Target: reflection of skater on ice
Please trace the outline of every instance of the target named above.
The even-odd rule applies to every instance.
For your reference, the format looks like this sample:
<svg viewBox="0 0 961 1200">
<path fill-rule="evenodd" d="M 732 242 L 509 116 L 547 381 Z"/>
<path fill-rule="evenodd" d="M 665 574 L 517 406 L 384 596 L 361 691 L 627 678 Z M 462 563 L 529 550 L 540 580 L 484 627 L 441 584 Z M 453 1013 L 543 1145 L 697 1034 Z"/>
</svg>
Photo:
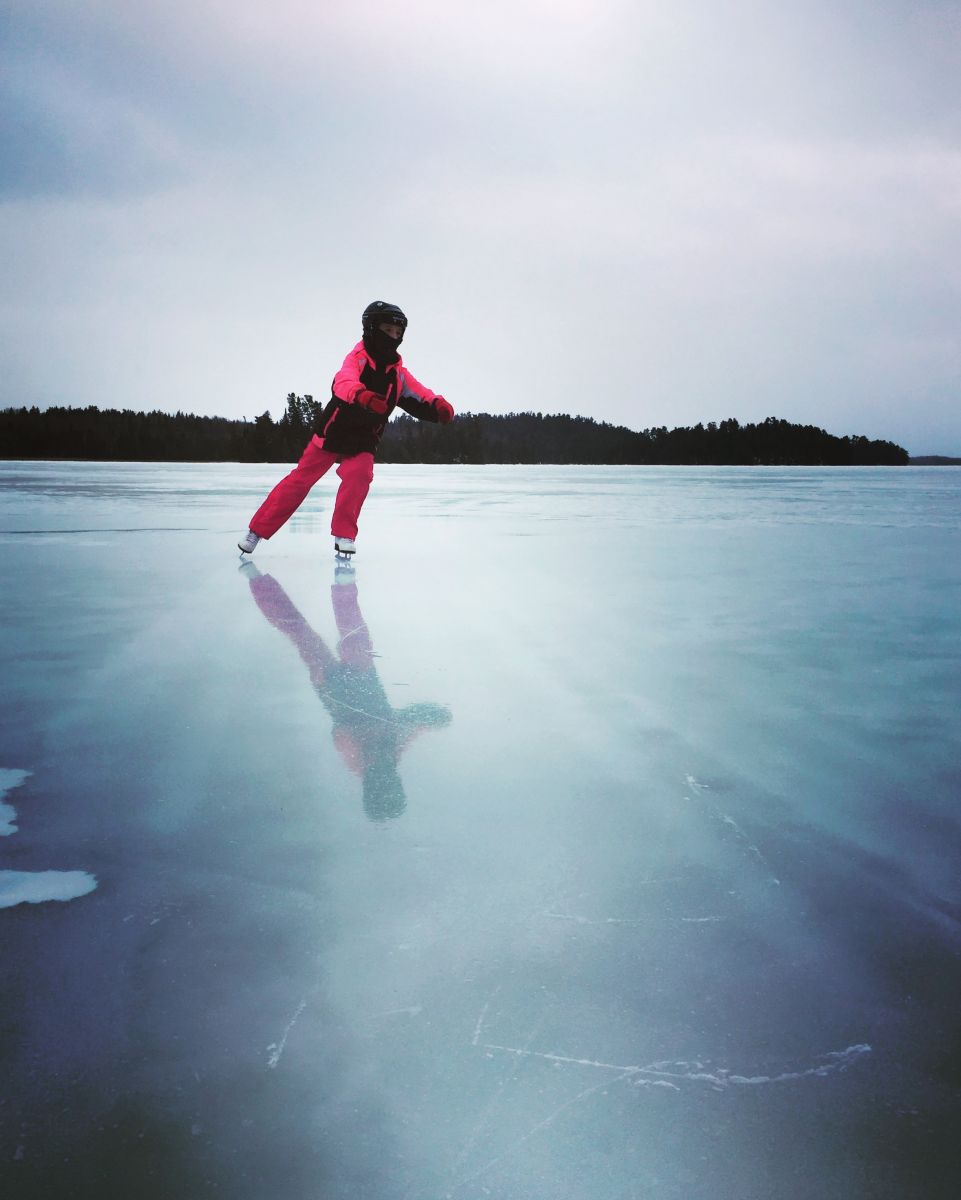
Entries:
<svg viewBox="0 0 961 1200">
<path fill-rule="evenodd" d="M 398 406 L 419 420 L 447 424 L 454 418 L 453 408 L 445 399 L 419 382 L 404 365 L 398 350 L 407 327 L 407 318 L 398 306 L 375 300 L 362 313 L 362 340 L 349 352 L 333 381 L 331 399 L 319 416 L 316 431 L 295 468 L 274 487 L 250 521 L 249 531 L 237 543 L 243 554 L 251 554 L 261 540 L 270 538 L 294 513 L 320 478 L 336 463 L 341 480 L 334 503 L 331 526 L 337 556 L 349 557 L 355 553 L 359 516 L 373 478 L 375 450 L 393 410 Z"/>
<path fill-rule="evenodd" d="M 333 741 L 350 769 L 363 779 L 363 804 L 367 816 L 376 822 L 401 815 L 407 803 L 398 770 L 399 758 L 410 743 L 423 730 L 445 726 L 451 722 L 451 712 L 441 705 L 426 703 L 393 709 L 374 666 L 374 654 L 368 630 L 359 608 L 357 587 L 352 571 L 340 567 L 330 593 L 339 637 L 336 657 L 307 622 L 277 581 L 269 575 L 261 575 L 249 559 L 242 567 L 257 605 L 268 621 L 294 644 L 306 666 L 315 689 L 333 721 Z"/>
</svg>

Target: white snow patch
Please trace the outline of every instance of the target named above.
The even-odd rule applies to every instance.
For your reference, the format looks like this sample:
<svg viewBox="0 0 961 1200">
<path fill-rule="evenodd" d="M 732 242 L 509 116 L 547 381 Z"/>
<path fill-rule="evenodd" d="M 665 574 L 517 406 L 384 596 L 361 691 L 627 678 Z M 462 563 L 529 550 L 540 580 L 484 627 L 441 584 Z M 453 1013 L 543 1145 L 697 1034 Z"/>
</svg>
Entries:
<svg viewBox="0 0 961 1200">
<path fill-rule="evenodd" d="M 12 806 L 3 802 L 6 794 L 22 784 L 32 773 L 26 770 L 7 768 L 0 768 L 0 836 L 9 836 L 18 831 L 15 822 L 16 812 Z"/>
<path fill-rule="evenodd" d="M 68 901 L 92 892 L 97 886 L 96 877 L 85 871 L 22 871 L 0 870 L 0 908 L 12 907 L 22 903 L 43 903 L 49 901 Z M 9 836 L 19 830 L 15 823 L 16 812 L 12 806 L 2 802 L 3 798 L 10 791 L 19 786 L 33 773 L 29 770 L 0 768 L 0 836 Z"/>
<path fill-rule="evenodd" d="M 41 903 L 49 901 L 68 901 L 87 894 L 96 888 L 97 880 L 91 873 L 80 871 L 43 871 L 29 872 L 2 870 L 0 874 L 0 908 L 12 907 L 21 903 Z"/>
</svg>

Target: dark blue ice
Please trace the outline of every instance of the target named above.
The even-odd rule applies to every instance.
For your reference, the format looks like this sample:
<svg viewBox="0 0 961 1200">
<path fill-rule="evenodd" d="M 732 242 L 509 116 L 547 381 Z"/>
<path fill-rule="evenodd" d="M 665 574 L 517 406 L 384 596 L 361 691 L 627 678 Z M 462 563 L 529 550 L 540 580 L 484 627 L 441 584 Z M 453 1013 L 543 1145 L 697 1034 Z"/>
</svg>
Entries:
<svg viewBox="0 0 961 1200">
<path fill-rule="evenodd" d="M 381 467 L 365 512 L 355 573 L 335 569 L 328 531 L 331 491 L 321 484 L 292 523 L 243 566 L 233 543 L 280 468 L 276 466 L 0 463 L 2 718 L 0 725 L 0 1195 L 285 1200 L 699 1200 L 954 1197 L 959 1183 L 961 931 L 961 470 Z"/>
</svg>

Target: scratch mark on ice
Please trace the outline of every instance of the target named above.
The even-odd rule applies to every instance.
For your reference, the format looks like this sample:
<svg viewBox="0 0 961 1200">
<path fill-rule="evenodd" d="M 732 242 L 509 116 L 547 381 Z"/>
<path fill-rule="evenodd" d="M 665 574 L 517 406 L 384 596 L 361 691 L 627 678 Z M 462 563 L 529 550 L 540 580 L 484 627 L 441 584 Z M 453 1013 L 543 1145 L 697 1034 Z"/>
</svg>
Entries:
<svg viewBox="0 0 961 1200">
<path fill-rule="evenodd" d="M 577 914 L 562 913 L 549 910 L 545 910 L 543 915 L 549 918 L 568 921 L 576 924 L 593 926 L 616 925 L 624 925 L 637 926 L 648 923 L 640 920 L 611 917 L 607 917 L 599 920 L 593 919 Z"/>
<path fill-rule="evenodd" d="M 271 1070 L 276 1068 L 283 1054 L 290 1033 L 306 1006 L 307 1002 L 306 996 L 300 1003 L 297 1009 L 288 1023 L 279 1042 L 270 1044 L 267 1048 L 269 1053 L 268 1066 Z"/>
<path fill-rule="evenodd" d="M 646 921 L 624 918 L 608 917 L 598 920 L 592 919 L 581 915 L 563 913 L 547 910 L 542 914 L 550 919 L 562 920 L 581 925 L 592 926 L 618 925 L 635 927 L 650 924 L 650 920 Z M 708 916 L 704 917 L 683 917 L 679 919 L 685 923 L 714 923 L 723 921 L 725 918 L 721 916 Z M 661 917 L 651 919 L 674 919 Z"/>
<path fill-rule="evenodd" d="M 509 1072 L 500 1081 L 491 1098 L 481 1111 L 479 1118 L 467 1139 L 451 1169 L 451 1174 L 455 1174 L 460 1169 L 471 1153 L 481 1134 L 488 1125 L 492 1115 L 499 1105 L 502 1096 L 507 1086 L 515 1077 L 519 1071 L 522 1059 L 518 1056 Z M 530 1045 L 540 1028 L 540 1021 L 538 1021 L 525 1039 L 525 1048 Z"/>
<path fill-rule="evenodd" d="M 562 1113 L 585 1100 L 592 1095 L 629 1076 L 629 1071 L 613 1080 L 607 1079 L 582 1091 L 556 1109 L 548 1116 L 540 1121 L 498 1155 L 470 1175 L 459 1180 L 454 1184 L 454 1188 L 461 1188 L 489 1172 L 495 1166 L 542 1130 L 548 1128 Z"/>
<path fill-rule="evenodd" d="M 737 823 L 729 814 L 723 812 L 714 805 L 705 800 L 700 800 L 702 804 L 712 818 L 722 824 L 727 826 L 732 832 L 735 840 L 768 872 L 770 882 L 780 887 L 780 881 L 772 872 L 770 866 L 758 847 L 754 844 Z M 693 776 L 687 774 L 686 783 L 692 791 L 705 791 L 710 790 L 708 785 L 701 783 Z"/>
<path fill-rule="evenodd" d="M 500 990 L 500 985 L 497 986 L 485 1002 L 477 1019 L 471 1045 L 477 1045 L 481 1035 L 486 1016 L 492 1002 Z"/>
<path fill-rule="evenodd" d="M 321 693 L 323 699 L 333 704 L 367 718 L 367 719 L 377 721 L 386 725 L 393 725 L 397 722 L 392 718 L 388 718 L 361 708 L 351 705 L 328 692 Z"/>
<path fill-rule="evenodd" d="M 554 912 L 549 910 L 545 910 L 544 915 L 552 919 L 563 920 L 578 924 L 587 925 L 596 925 L 601 923 L 579 915 Z"/>
<path fill-rule="evenodd" d="M 602 1061 L 559 1055 L 554 1053 L 535 1051 L 524 1048 L 485 1043 L 483 1049 L 494 1051 L 499 1051 L 521 1057 L 531 1057 L 543 1059 L 554 1062 L 571 1064 L 606 1069 L 621 1073 L 634 1072 L 643 1069 L 638 1067 L 607 1063 Z"/>
<path fill-rule="evenodd" d="M 701 1062 L 657 1061 L 645 1066 L 616 1064 L 600 1061 L 495 1044 L 485 1044 L 484 1049 L 507 1053 L 517 1056 L 540 1058 L 552 1062 L 592 1067 L 617 1072 L 621 1076 L 653 1076 L 659 1080 L 672 1080 L 709 1083 L 717 1090 L 723 1090 L 729 1086 L 756 1086 L 793 1081 L 809 1077 L 823 1077 L 845 1069 L 864 1055 L 871 1053 L 872 1046 L 861 1043 L 821 1055 L 819 1062 L 812 1066 L 773 1075 L 745 1075 L 734 1073 L 725 1068 L 717 1068 L 712 1072 Z M 635 1081 L 640 1084 L 650 1083 L 647 1079 Z M 668 1084 L 675 1090 L 681 1090 L 674 1084 Z"/>
</svg>

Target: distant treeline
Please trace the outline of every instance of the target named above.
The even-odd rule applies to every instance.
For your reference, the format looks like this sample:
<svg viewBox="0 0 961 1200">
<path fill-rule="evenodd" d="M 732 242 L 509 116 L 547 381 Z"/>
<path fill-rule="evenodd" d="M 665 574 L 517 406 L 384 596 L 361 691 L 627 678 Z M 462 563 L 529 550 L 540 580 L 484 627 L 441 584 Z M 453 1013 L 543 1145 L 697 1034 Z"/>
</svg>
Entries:
<svg viewBox="0 0 961 1200">
<path fill-rule="evenodd" d="M 637 431 L 584 417 L 526 412 L 497 415 L 483 413 L 459 415 L 448 427 L 418 421 L 404 414 L 390 421 L 378 451 L 379 461 L 400 463 L 690 465 L 902 465 L 910 461 L 907 451 L 893 443 L 859 436 L 836 437 L 816 427 L 794 424 L 772 417 L 760 423 L 742 425 L 735 419 L 670 429 L 664 426 Z M 135 461 L 216 461 L 271 462 L 295 461 L 301 455 L 322 406 L 310 397 L 290 393 L 284 413 L 276 422 L 267 411 L 252 421 L 155 412 L 90 408 L 0 409 L 0 457 L 10 459 L 65 459 Z"/>
</svg>

